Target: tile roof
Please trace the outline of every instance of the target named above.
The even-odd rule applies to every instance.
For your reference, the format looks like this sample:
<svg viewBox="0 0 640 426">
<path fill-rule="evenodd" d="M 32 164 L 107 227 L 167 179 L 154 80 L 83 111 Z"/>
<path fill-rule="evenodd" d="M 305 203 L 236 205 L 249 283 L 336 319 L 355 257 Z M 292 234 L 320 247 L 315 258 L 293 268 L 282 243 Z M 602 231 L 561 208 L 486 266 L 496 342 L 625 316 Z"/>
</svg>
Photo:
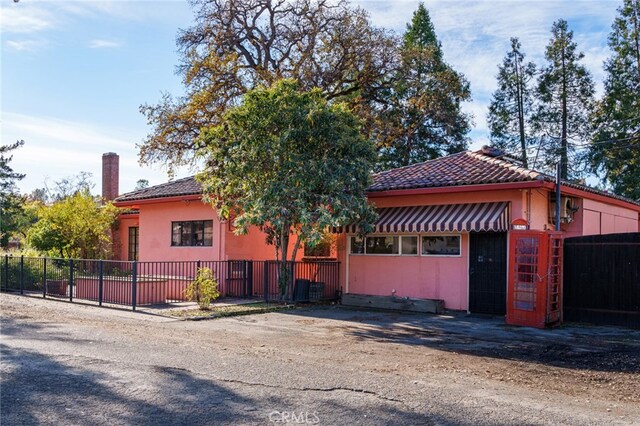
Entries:
<svg viewBox="0 0 640 426">
<path fill-rule="evenodd" d="M 425 162 L 373 174 L 373 184 L 368 188 L 368 192 L 423 188 L 447 187 L 484 184 L 538 181 L 556 182 L 554 177 L 521 166 L 505 159 L 477 152 L 465 151 Z M 127 193 L 119 196 L 113 201 L 121 202 L 189 195 L 197 195 L 202 193 L 201 185 L 191 176 L 166 183 Z M 638 205 L 640 202 L 573 182 L 563 181 L 563 185 L 580 190 L 605 196 Z"/>
<path fill-rule="evenodd" d="M 196 181 L 194 176 L 184 178 L 162 184 L 138 190 L 120 195 L 113 201 L 118 202 L 134 201 L 138 200 L 162 198 L 175 196 L 194 195 L 202 194 L 202 186 Z"/>
<path fill-rule="evenodd" d="M 544 179 L 544 175 L 538 172 L 526 169 L 510 162 L 480 153 L 467 151 L 412 165 L 380 172 L 373 175 L 374 184 L 369 187 L 369 192 L 405 189 L 456 186 L 482 184 L 516 182 L 523 182 Z"/>
<path fill-rule="evenodd" d="M 555 182 L 555 177 L 543 173 L 528 169 L 506 159 L 485 154 L 480 151 L 475 152 L 465 151 L 421 163 L 380 172 L 373 175 L 373 184 L 368 188 L 368 192 L 376 192 L 394 190 L 456 186 L 502 183 L 537 181 Z M 640 202 L 608 192 L 570 181 L 563 181 L 562 185 L 568 187 L 616 199 L 640 206 Z"/>
</svg>

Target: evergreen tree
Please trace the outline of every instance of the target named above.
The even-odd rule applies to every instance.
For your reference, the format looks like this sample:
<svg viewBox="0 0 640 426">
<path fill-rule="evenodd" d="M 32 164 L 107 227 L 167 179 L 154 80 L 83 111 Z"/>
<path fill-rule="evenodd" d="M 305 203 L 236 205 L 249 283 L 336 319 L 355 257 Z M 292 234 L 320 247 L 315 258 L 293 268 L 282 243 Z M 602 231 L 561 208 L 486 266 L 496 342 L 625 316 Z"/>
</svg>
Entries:
<svg viewBox="0 0 640 426">
<path fill-rule="evenodd" d="M 381 134 L 375 135 L 379 145 L 380 156 L 377 169 L 384 169 L 408 165 L 464 150 L 468 141 L 466 137 L 470 127 L 470 118 L 461 111 L 461 102 L 470 100 L 469 82 L 463 76 L 455 71 L 443 60 L 441 46 L 437 38 L 428 11 L 421 3 L 407 28 L 400 51 L 400 66 L 396 72 L 393 85 L 386 93 L 386 99 L 382 102 L 385 107 L 380 117 L 386 125 L 380 126 Z"/>
<path fill-rule="evenodd" d="M 604 97 L 598 104 L 594 117 L 595 134 L 589 157 L 593 169 L 596 173 L 601 173 L 616 193 L 640 201 L 640 8 L 638 0 L 625 0 L 623 6 L 618 9 L 618 15 L 614 22 L 608 44 L 614 55 L 605 63 L 606 76 Z"/>
<path fill-rule="evenodd" d="M 533 109 L 534 93 L 531 87 L 536 71 L 535 65 L 531 62 L 524 62 L 525 55 L 521 50 L 521 44 L 517 38 L 511 38 L 511 49 L 504 59 L 497 76 L 498 88 L 494 93 L 489 108 L 489 113 L 487 118 L 491 133 L 491 141 L 495 147 L 511 153 L 519 152 L 524 167 L 528 167 L 527 148 L 531 143 L 533 138 L 530 126 L 530 120 Z"/>
<path fill-rule="evenodd" d="M 13 144 L 7 145 L 0 145 L 0 247 L 5 248 L 8 246 L 9 238 L 13 233 L 19 231 L 20 220 L 24 213 L 23 205 L 25 201 L 23 197 L 19 194 L 16 186 L 16 182 L 24 178 L 25 174 L 15 172 L 9 164 L 13 157 L 10 152 L 24 145 L 24 141 L 20 140 Z"/>
<path fill-rule="evenodd" d="M 577 50 L 577 45 L 573 40 L 573 32 L 569 30 L 566 20 L 559 20 L 552 25 L 552 37 L 546 48 L 545 55 L 547 62 L 538 80 L 537 97 L 539 103 L 533 122 L 535 128 L 540 137 L 542 162 L 549 172 L 559 160 L 562 179 L 576 178 L 583 172 L 582 167 L 584 163 L 581 153 L 576 151 L 576 146 L 589 140 L 591 133 L 589 117 L 593 107 L 594 97 L 594 83 L 585 66 L 580 63 L 585 55 Z"/>
</svg>

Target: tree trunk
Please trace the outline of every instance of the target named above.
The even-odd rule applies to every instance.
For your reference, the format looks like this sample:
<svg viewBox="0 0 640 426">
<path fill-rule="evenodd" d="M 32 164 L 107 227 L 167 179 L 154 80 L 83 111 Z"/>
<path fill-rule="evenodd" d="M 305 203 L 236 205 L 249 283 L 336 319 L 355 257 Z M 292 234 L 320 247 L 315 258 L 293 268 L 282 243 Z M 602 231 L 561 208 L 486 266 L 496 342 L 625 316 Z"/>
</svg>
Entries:
<svg viewBox="0 0 640 426">
<path fill-rule="evenodd" d="M 279 240 L 281 245 L 280 250 L 280 259 L 276 259 L 279 261 L 279 275 L 278 279 L 280 295 L 280 299 L 284 300 L 287 290 L 290 278 L 289 274 L 288 261 L 288 249 L 290 226 L 285 223 L 280 231 L 281 233 Z"/>
<path fill-rule="evenodd" d="M 524 83 L 524 77 L 520 75 L 518 67 L 519 63 L 517 55 L 515 58 L 515 66 L 516 78 L 517 90 L 516 97 L 517 95 L 518 115 L 518 121 L 520 138 L 521 154 L 524 168 L 528 168 L 526 142 L 524 123 L 524 103 L 523 99 L 524 93 L 523 87 Z"/>
<path fill-rule="evenodd" d="M 562 91 L 561 95 L 562 109 L 562 123 L 561 138 L 560 155 L 561 175 L 561 179 L 568 180 L 568 151 L 567 128 L 568 113 L 567 102 L 567 73 L 565 59 L 565 51 L 566 47 L 564 44 L 562 47 Z M 564 33 L 563 38 L 567 36 Z"/>
</svg>

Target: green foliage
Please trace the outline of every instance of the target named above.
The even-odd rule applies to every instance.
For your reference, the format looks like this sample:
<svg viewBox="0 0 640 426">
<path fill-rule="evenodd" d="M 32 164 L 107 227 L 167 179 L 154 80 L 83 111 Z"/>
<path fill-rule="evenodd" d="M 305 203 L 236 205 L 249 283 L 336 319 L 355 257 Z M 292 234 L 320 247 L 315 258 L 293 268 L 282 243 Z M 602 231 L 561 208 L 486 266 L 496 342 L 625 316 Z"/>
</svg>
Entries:
<svg viewBox="0 0 640 426">
<path fill-rule="evenodd" d="M 543 68 L 538 80 L 537 97 L 539 102 L 537 110 L 533 118 L 533 124 L 537 133 L 541 135 L 540 140 L 543 147 L 541 151 L 543 167 L 551 171 L 559 159 L 561 166 L 562 179 L 577 178 L 583 173 L 584 159 L 580 152 L 575 150 L 575 145 L 584 143 L 591 137 L 591 127 L 589 119 L 593 106 L 595 89 L 591 76 L 581 61 L 585 55 L 577 50 L 577 45 L 573 40 L 573 32 L 569 30 L 566 20 L 559 20 L 552 25 L 552 37 L 546 48 L 545 55 L 548 64 Z"/>
<path fill-rule="evenodd" d="M 41 206 L 39 213 L 39 221 L 28 231 L 28 242 L 37 249 L 46 252 L 50 255 L 68 258 L 93 259 L 108 258 L 111 248 L 111 230 L 116 222 L 121 210 L 109 203 L 102 206 L 85 191 L 66 198 L 50 206 Z"/>
<path fill-rule="evenodd" d="M 258 88 L 247 93 L 242 104 L 226 113 L 223 124 L 206 130 L 203 134 L 200 153 L 206 163 L 205 170 L 196 177 L 203 185 L 204 193 L 223 218 L 235 217 L 236 232 L 245 233 L 251 225 L 260 227 L 268 236 L 267 243 L 275 245 L 276 259 L 281 261 L 281 292 L 286 286 L 288 252 L 290 235 L 295 234 L 297 239 L 292 255 L 294 260 L 299 243 L 309 242 L 313 245 L 320 241 L 326 228 L 362 221 L 362 227 L 368 228 L 375 213 L 364 197 L 375 159 L 375 150 L 372 142 L 365 139 L 359 132 L 359 122 L 344 104 L 328 103 L 319 88 L 303 93 L 293 80 L 282 80 L 268 88 Z"/>
<path fill-rule="evenodd" d="M 16 182 L 24 178 L 25 175 L 14 171 L 9 164 L 13 157 L 10 152 L 24 145 L 24 141 L 17 141 L 16 143 L 8 145 L 0 145 L 0 247 L 5 248 L 8 246 L 9 238 L 13 233 L 19 231 L 19 225 L 21 221 L 21 217 L 24 213 L 23 209 L 24 197 L 20 196 L 15 185 Z"/>
<path fill-rule="evenodd" d="M 197 149 L 200 129 L 220 124 L 226 111 L 239 104 L 247 91 L 260 86 L 270 86 L 283 77 L 297 79 L 305 90 L 319 86 L 327 99 L 347 102 L 354 113 L 362 119 L 362 126 L 369 135 L 381 121 L 375 119 L 378 113 L 377 94 L 389 81 L 398 62 L 398 40 L 390 33 L 371 24 L 367 12 L 344 1 L 308 0 L 276 1 L 268 0 L 193 0 L 192 4 L 195 14 L 195 25 L 180 32 L 178 41 L 181 57 L 179 70 L 182 75 L 186 96 L 176 99 L 166 94 L 157 105 L 145 105 L 140 108 L 154 129 L 141 146 L 140 157 L 143 162 L 159 161 L 170 167 L 191 162 Z"/>
<path fill-rule="evenodd" d="M 443 61 L 441 46 L 437 38 L 427 10 L 421 3 L 404 35 L 402 46 L 398 49 L 399 65 L 393 75 L 393 82 L 387 90 L 380 93 L 382 107 L 378 118 L 381 122 L 378 133 L 374 135 L 379 145 L 380 156 L 377 166 L 378 170 L 409 165 L 464 150 L 468 142 L 466 135 L 470 128 L 470 117 L 461 112 L 461 102 L 470 100 L 469 83 L 464 77 Z"/>
<path fill-rule="evenodd" d="M 638 0 L 625 0 L 614 22 L 609 39 L 609 46 L 614 55 L 605 62 L 606 79 L 604 86 L 605 92 L 594 113 L 594 125 L 596 130 L 589 156 L 592 169 L 602 175 L 616 193 L 640 201 L 640 21 L 640 6 Z"/>
<path fill-rule="evenodd" d="M 517 38 L 511 38 L 511 49 L 507 54 L 499 68 L 497 78 L 498 88 L 494 93 L 489 108 L 489 113 L 487 119 L 491 133 L 491 141 L 493 146 L 509 153 L 518 153 L 523 162 L 524 167 L 529 167 L 527 149 L 535 140 L 530 122 L 534 103 L 534 94 L 532 84 L 537 70 L 533 63 L 524 61 L 525 56 L 521 49 L 521 44 Z"/>
<path fill-rule="evenodd" d="M 185 295 L 188 300 L 197 302 L 201 310 L 208 309 L 211 302 L 217 299 L 220 295 L 218 288 L 218 283 L 212 272 L 209 268 L 198 268 L 196 279 L 189 284 L 185 291 Z"/>
</svg>

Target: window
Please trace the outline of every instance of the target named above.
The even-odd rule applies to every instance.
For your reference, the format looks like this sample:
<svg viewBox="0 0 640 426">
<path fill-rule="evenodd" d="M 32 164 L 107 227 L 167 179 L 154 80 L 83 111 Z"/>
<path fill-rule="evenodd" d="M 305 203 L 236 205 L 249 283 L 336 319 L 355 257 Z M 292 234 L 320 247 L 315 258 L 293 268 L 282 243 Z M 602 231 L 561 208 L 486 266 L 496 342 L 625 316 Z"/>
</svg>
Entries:
<svg viewBox="0 0 640 426">
<path fill-rule="evenodd" d="M 350 247 L 351 248 L 350 253 L 353 254 L 364 254 L 364 238 L 359 236 L 351 236 L 350 238 L 351 242 Z"/>
<path fill-rule="evenodd" d="M 365 254 L 399 254 L 399 236 L 374 236 L 372 237 L 366 237 L 365 242 Z"/>
<path fill-rule="evenodd" d="M 401 236 L 401 255 L 418 255 L 418 236 Z"/>
<path fill-rule="evenodd" d="M 459 256 L 461 253 L 460 235 L 449 235 L 445 236 L 422 236 L 422 255 L 438 255 Z"/>
<path fill-rule="evenodd" d="M 213 220 L 205 220 L 203 221 L 190 221 L 172 222 L 172 233 L 171 246 L 212 246 L 213 228 Z"/>
<path fill-rule="evenodd" d="M 129 233 L 128 238 L 128 261 L 137 261 L 139 252 L 139 227 L 129 227 L 128 229 Z"/>
<path fill-rule="evenodd" d="M 304 257 L 331 257 L 331 242 L 327 241 L 323 241 L 314 247 L 309 247 L 305 245 L 304 248 Z"/>
</svg>

